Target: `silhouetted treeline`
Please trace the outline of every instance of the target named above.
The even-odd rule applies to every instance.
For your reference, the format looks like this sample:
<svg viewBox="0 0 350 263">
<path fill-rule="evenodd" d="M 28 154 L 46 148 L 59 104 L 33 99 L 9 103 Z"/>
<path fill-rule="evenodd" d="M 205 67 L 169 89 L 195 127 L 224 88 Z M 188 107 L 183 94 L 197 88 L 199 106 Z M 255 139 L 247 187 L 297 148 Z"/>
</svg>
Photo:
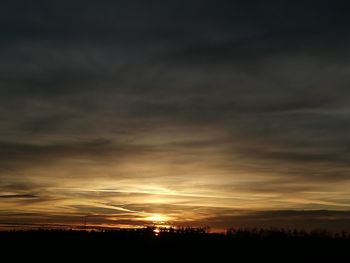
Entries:
<svg viewBox="0 0 350 263">
<path fill-rule="evenodd" d="M 196 259 L 208 259 L 229 258 L 229 262 L 236 258 L 255 259 L 276 259 L 282 262 L 292 259 L 302 262 L 306 260 L 326 259 L 333 260 L 346 257 L 350 250 L 350 234 L 344 232 L 335 234 L 324 230 L 316 230 L 309 232 L 301 230 L 269 229 L 230 229 L 225 233 L 209 233 L 207 228 L 157 228 L 151 227 L 142 229 L 125 229 L 94 231 L 60 230 L 40 230 L 0 232 L 0 241 L 4 252 L 14 251 L 11 256 L 18 256 L 17 252 L 23 252 L 27 255 L 39 255 L 43 250 L 57 256 L 72 255 L 79 258 L 92 257 L 126 256 L 130 258 L 147 257 L 160 257 L 166 259 L 180 258 L 184 259 L 189 256 Z"/>
</svg>

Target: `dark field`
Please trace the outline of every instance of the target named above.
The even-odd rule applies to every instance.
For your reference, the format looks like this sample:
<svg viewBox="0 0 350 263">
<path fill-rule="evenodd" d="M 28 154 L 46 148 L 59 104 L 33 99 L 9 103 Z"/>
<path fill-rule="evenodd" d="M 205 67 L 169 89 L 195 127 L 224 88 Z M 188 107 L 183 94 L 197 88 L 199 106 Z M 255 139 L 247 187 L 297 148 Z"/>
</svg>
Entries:
<svg viewBox="0 0 350 263">
<path fill-rule="evenodd" d="M 204 260 L 209 259 L 213 262 L 235 262 L 239 259 L 250 260 L 272 260 L 282 262 L 292 260 L 296 262 L 312 262 L 319 260 L 330 262 L 349 262 L 350 244 L 350 237 L 347 233 L 331 234 L 325 231 L 319 231 L 307 232 L 294 230 L 290 231 L 280 230 L 241 230 L 229 231 L 224 234 L 207 233 L 200 229 L 185 229 L 178 231 L 165 230 L 157 235 L 152 228 L 137 230 L 94 231 L 79 231 L 47 230 L 0 232 L 3 254 L 9 254 L 13 260 L 17 258 L 38 259 L 45 259 L 49 261 L 56 259 L 90 259 L 94 258 L 117 262 L 124 262 L 132 259 L 163 260 L 170 261 L 176 259 L 183 263 L 188 259 Z"/>
</svg>

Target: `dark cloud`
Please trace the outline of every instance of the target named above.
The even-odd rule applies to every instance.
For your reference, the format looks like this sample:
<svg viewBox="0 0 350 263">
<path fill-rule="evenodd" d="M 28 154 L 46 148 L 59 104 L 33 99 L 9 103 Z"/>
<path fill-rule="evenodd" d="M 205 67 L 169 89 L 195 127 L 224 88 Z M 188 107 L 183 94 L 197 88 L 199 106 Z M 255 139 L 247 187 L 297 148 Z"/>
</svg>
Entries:
<svg viewBox="0 0 350 263">
<path fill-rule="evenodd" d="M 349 227 L 349 211 L 328 211 L 324 210 L 308 211 L 289 211 L 283 210 L 281 211 L 249 212 L 243 215 L 225 216 L 218 216 L 207 219 L 210 225 L 219 229 L 227 227 L 229 225 L 233 228 L 237 229 L 240 228 L 280 228 L 291 229 L 295 228 L 308 230 L 308 231 L 316 229 L 326 229 L 337 232 L 344 231 L 348 231 Z"/>
<path fill-rule="evenodd" d="M 34 195 L 28 194 L 17 194 L 13 195 L 0 195 L 0 199 L 28 199 L 37 198 L 39 197 Z"/>
<path fill-rule="evenodd" d="M 121 145 L 113 145 L 110 141 L 102 139 L 95 139 L 90 141 L 80 142 L 69 142 L 62 144 L 46 144 L 42 145 L 38 144 L 27 144 L 0 142 L 0 157 L 2 160 L 2 165 L 0 165 L 3 169 L 9 168 L 14 169 L 21 169 L 33 166 L 42 165 L 42 162 L 59 162 L 66 159 L 76 160 L 80 159 L 85 160 L 94 160 L 103 162 L 103 160 L 112 157 L 116 163 L 119 155 L 121 159 L 130 154 L 136 156 L 151 150 L 146 147 L 139 146 L 132 147 L 120 144 Z M 13 185 L 9 188 L 17 187 L 16 183 L 14 187 Z"/>
</svg>

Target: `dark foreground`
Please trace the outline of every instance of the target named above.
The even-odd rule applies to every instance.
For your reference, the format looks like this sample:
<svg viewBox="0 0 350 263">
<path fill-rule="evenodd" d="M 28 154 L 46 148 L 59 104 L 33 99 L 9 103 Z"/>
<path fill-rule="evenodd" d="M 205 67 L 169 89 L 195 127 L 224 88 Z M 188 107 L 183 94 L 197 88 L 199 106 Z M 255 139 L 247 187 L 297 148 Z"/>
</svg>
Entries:
<svg viewBox="0 0 350 263">
<path fill-rule="evenodd" d="M 345 233 L 333 235 L 323 231 L 308 233 L 301 231 L 262 230 L 242 230 L 232 231 L 225 234 L 211 234 L 196 230 L 166 231 L 157 234 L 151 228 L 141 230 L 93 231 L 68 231 L 56 230 L 0 232 L 0 242 L 3 255 L 10 255 L 13 261 L 17 258 L 33 259 L 50 261 L 60 259 L 64 260 L 73 259 L 98 259 L 102 262 L 107 260 L 113 262 L 125 262 L 125 260 L 140 259 L 159 261 L 171 261 L 175 259 L 179 262 L 186 262 L 190 259 L 202 260 L 207 259 L 213 262 L 242 262 L 241 259 L 249 260 L 254 259 L 258 262 L 269 260 L 284 262 L 292 260 L 296 262 L 315 262 L 315 260 L 322 260 L 322 262 L 350 262 L 350 235 Z"/>
</svg>

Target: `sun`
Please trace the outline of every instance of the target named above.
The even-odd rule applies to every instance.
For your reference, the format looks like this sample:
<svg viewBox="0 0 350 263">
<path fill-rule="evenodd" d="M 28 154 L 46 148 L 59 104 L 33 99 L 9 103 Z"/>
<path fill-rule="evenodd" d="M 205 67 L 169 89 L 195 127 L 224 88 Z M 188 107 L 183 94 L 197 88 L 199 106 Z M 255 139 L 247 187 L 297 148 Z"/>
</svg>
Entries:
<svg viewBox="0 0 350 263">
<path fill-rule="evenodd" d="M 168 219 L 166 216 L 159 214 L 154 214 L 152 215 L 151 215 L 145 218 L 145 220 L 150 221 L 154 223 L 163 223 L 169 220 Z"/>
</svg>

